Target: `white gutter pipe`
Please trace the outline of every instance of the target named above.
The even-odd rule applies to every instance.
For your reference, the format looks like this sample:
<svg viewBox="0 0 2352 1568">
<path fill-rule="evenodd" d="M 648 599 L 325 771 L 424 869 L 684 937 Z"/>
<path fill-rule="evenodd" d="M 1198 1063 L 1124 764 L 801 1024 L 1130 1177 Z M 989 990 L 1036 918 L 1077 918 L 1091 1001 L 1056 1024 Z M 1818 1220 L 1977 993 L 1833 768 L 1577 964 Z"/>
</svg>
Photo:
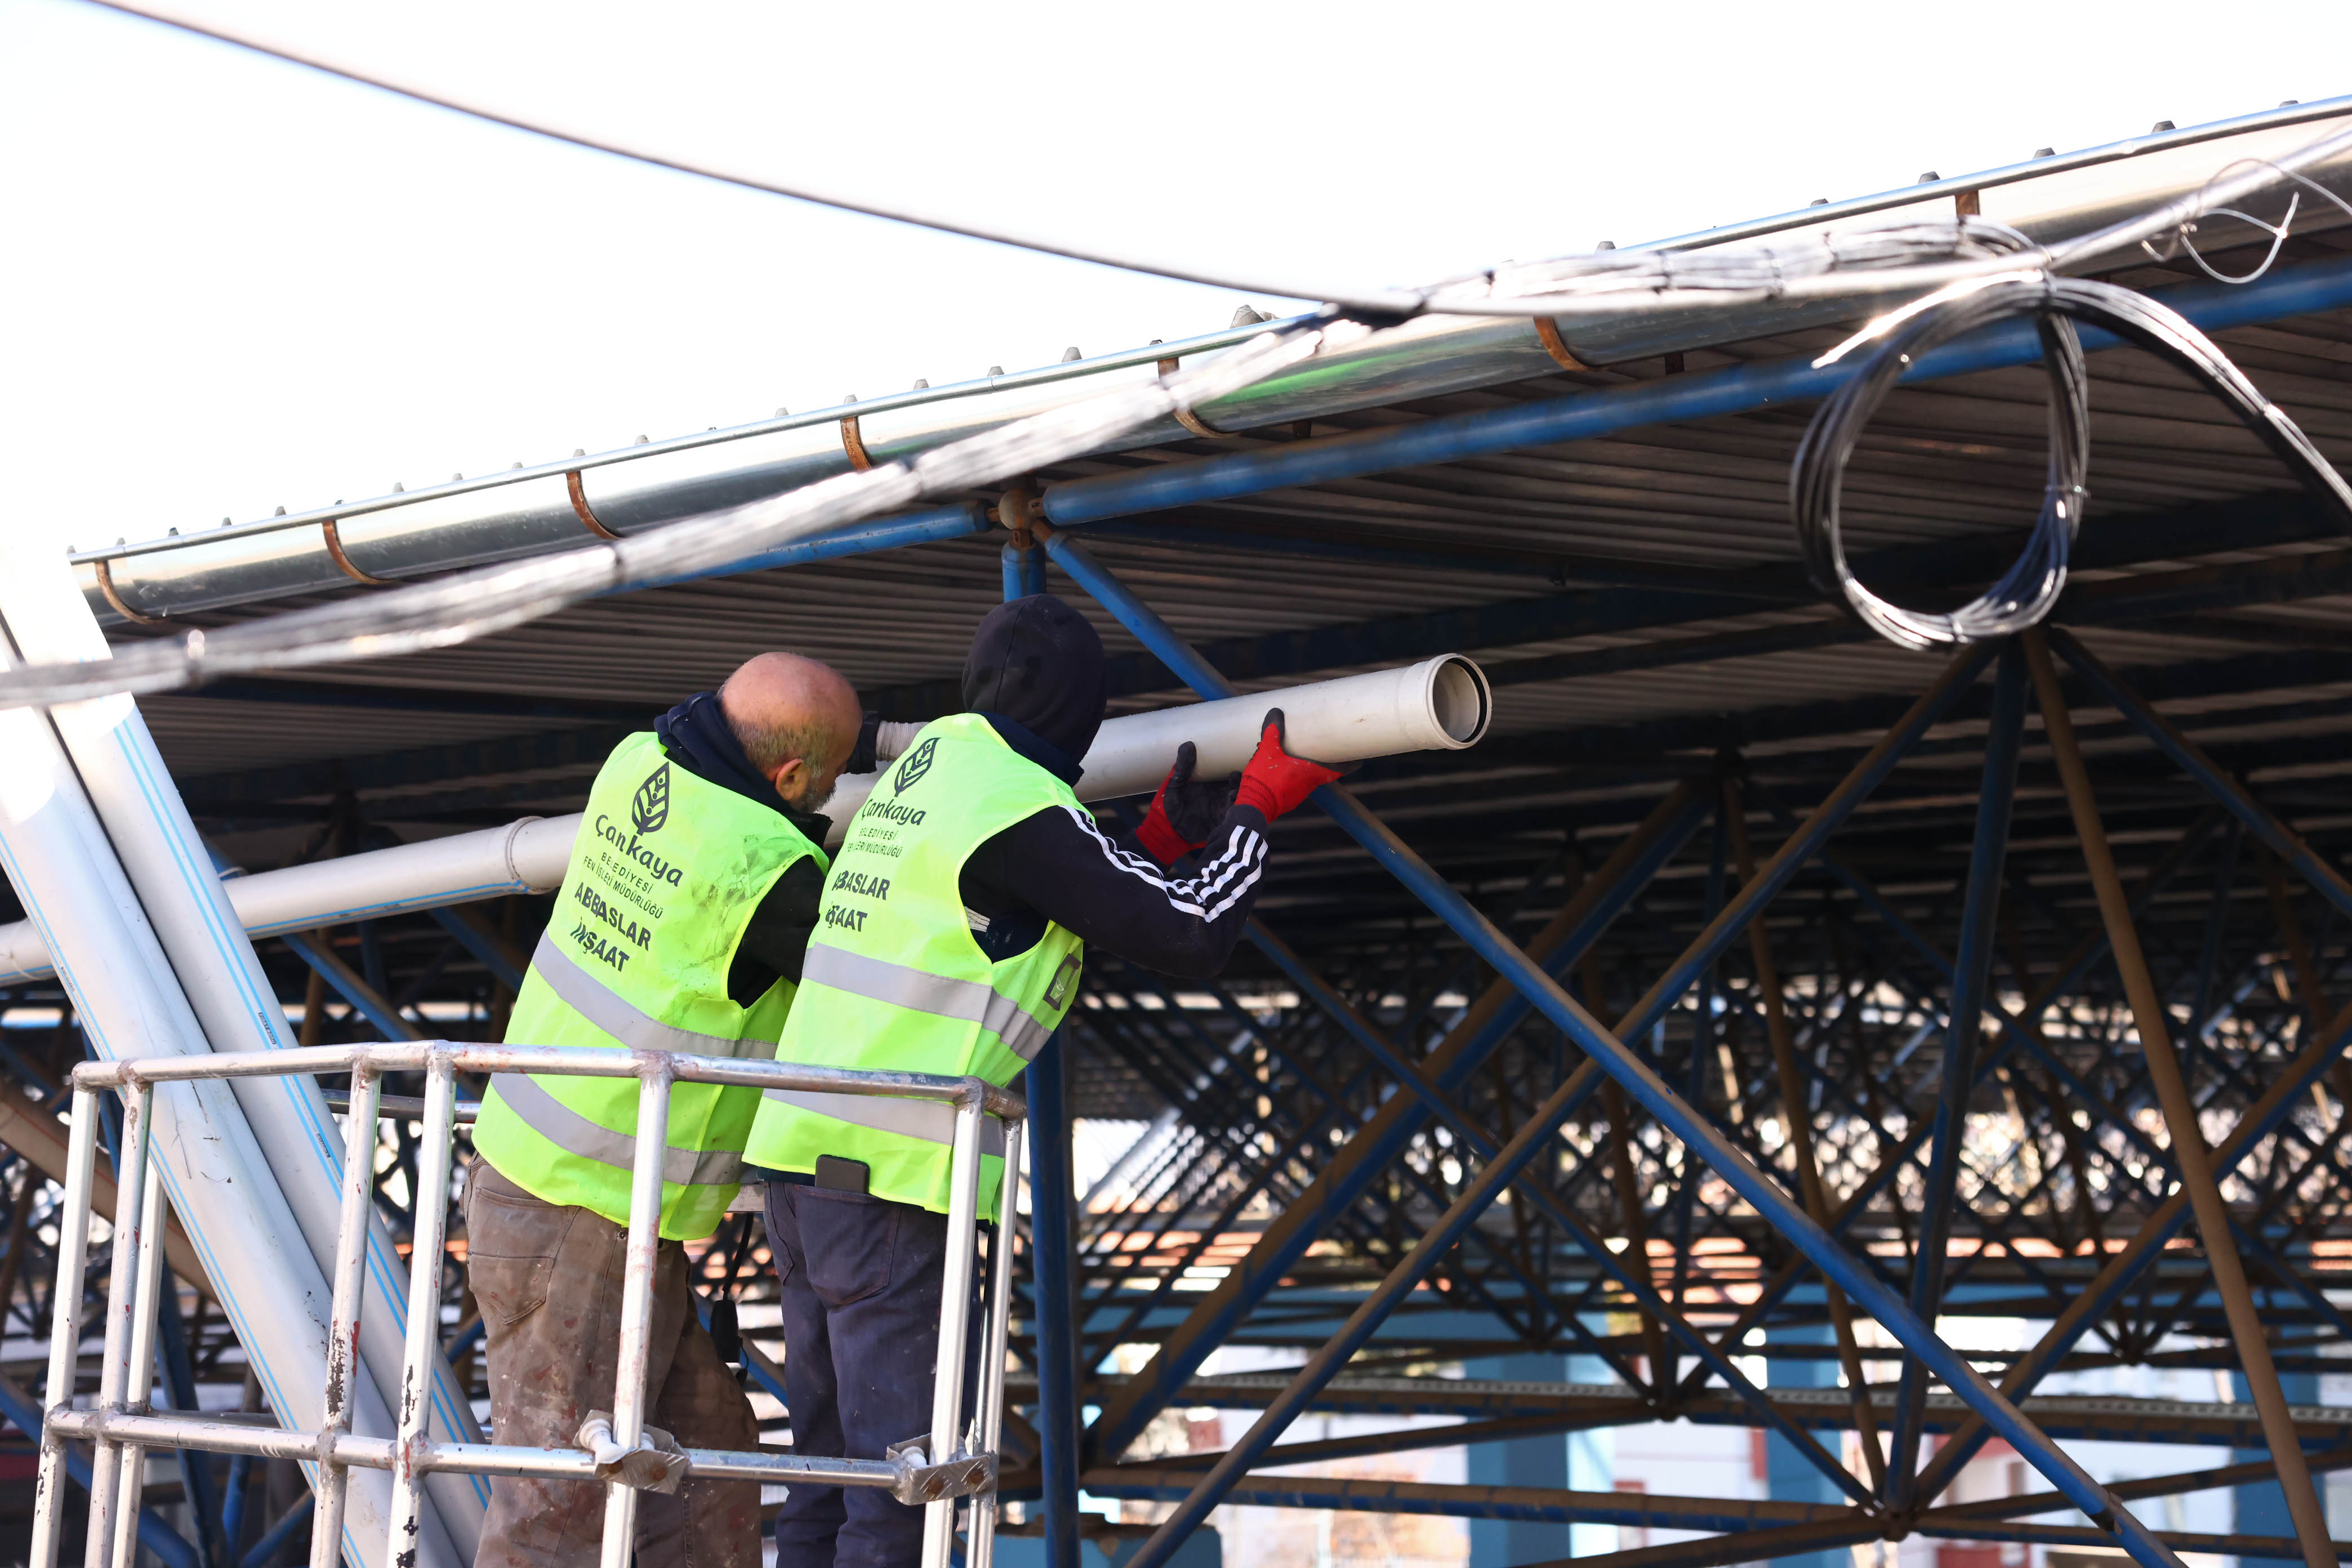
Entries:
<svg viewBox="0 0 2352 1568">
<path fill-rule="evenodd" d="M 58 961 L 58 973 L 93 1048 L 109 1060 L 206 1053 L 208 1044 L 47 718 L 37 708 L 0 711 L 0 863 Z M 273 1409 L 294 1420 L 323 1406 L 331 1294 L 236 1099 L 224 1082 L 187 1082 L 159 1086 L 154 1096 L 154 1160 L 173 1213 L 183 1221 Z M 348 1560 L 362 1568 L 387 1568 L 383 1545 L 392 1513 L 390 1475 L 373 1471 L 353 1479 L 343 1548 Z M 393 1436 L 392 1416 L 372 1384 L 362 1384 L 355 1428 L 371 1436 Z M 459 1560 L 436 1523 L 423 1542 L 425 1562 L 455 1568 Z"/>
<path fill-rule="evenodd" d="M 291 1048 L 284 1014 L 135 703 L 121 696 L 56 707 L 49 715 L 210 1046 L 230 1052 Z M 322 1279 L 331 1279 L 338 1249 L 344 1139 L 312 1077 L 231 1079 L 231 1088 Z M 0 619 L 21 654 L 39 662 L 110 658 L 109 644 L 61 559 L 0 542 Z M 372 1213 L 360 1325 L 362 1365 L 387 1410 L 395 1404 L 404 1348 L 407 1268 L 381 1215 Z M 488 1495 L 488 1479 L 450 1472 L 428 1478 L 429 1500 L 466 1562 L 475 1556 Z M 465 1443 L 483 1440 L 468 1399 L 436 1357 L 430 1393 L 435 1440 Z"/>
<path fill-rule="evenodd" d="M 1265 712 L 1281 707 L 1292 752 L 1329 763 L 1348 763 L 1413 751 L 1465 749 L 1483 738 L 1493 717 L 1491 690 L 1479 667 L 1461 655 L 1445 655 L 1406 667 L 1108 720 L 1087 754 L 1076 794 L 1088 802 L 1144 794 L 1156 789 L 1183 740 L 1196 743 L 1199 774 L 1209 778 L 1240 770 L 1254 752 Z M 511 825 L 234 879 L 221 884 L 227 903 L 249 936 L 276 935 L 511 894 L 544 892 L 562 885 L 582 816 L 524 819 Z M 0 927 L 0 984 L 37 979 L 49 973 L 47 948 L 29 922 Z M 880 774 L 844 775 L 826 803 L 836 844 Z M 921 726 L 886 724 L 879 750 L 891 760 Z"/>
</svg>

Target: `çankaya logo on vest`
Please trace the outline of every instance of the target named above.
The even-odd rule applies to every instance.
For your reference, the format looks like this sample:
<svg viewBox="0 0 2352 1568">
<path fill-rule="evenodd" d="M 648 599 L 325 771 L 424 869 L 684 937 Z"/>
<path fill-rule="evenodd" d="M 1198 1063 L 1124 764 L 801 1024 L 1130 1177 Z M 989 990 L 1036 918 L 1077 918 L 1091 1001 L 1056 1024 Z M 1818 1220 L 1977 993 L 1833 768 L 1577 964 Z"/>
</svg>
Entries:
<svg viewBox="0 0 2352 1568">
<path fill-rule="evenodd" d="M 899 764 L 894 780 L 895 791 L 902 794 L 922 780 L 931 768 L 937 747 L 937 737 L 930 737 L 923 740 Z"/>
<path fill-rule="evenodd" d="M 682 884 L 682 868 L 672 864 L 641 845 L 634 836 L 626 836 L 602 812 L 595 818 L 595 830 L 598 836 L 614 847 L 623 855 L 641 866 L 654 878 L 674 887 Z M 667 803 L 665 798 L 662 820 L 666 820 Z"/>
<path fill-rule="evenodd" d="M 632 801 L 632 817 L 636 833 L 648 836 L 657 831 L 666 824 L 670 800 L 670 763 L 664 762 L 638 785 Z"/>
</svg>

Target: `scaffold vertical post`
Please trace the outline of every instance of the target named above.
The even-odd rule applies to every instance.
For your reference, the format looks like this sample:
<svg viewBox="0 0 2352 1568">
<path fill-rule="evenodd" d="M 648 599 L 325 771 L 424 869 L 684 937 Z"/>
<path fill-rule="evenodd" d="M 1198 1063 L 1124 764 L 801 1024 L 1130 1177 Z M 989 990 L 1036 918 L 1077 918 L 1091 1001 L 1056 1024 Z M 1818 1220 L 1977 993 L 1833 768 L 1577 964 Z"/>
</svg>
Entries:
<svg viewBox="0 0 2352 1568">
<path fill-rule="evenodd" d="M 333 1442 L 352 1430 L 353 1380 L 360 1375 L 359 1321 L 373 1197 L 382 1082 L 381 1074 L 370 1062 L 354 1062 L 344 1131 L 343 1177 L 321 1427 L 324 1437 L 310 1550 L 310 1568 L 338 1568 L 341 1556 L 350 1468 L 333 1456 Z"/>
<path fill-rule="evenodd" d="M 647 1054 L 640 1069 L 629 1227 L 626 1245 L 613 1416 L 614 1440 L 623 1450 L 635 1449 L 643 1436 L 655 1277 L 657 1263 L 672 1070 L 667 1056 Z M 633 1555 L 637 1492 L 616 1477 L 608 1485 L 601 1560 L 603 1568 L 628 1568 Z"/>
<path fill-rule="evenodd" d="M 396 1419 L 392 1525 L 384 1560 L 389 1565 L 416 1562 L 423 1528 L 423 1474 L 417 1463 L 429 1439 L 429 1378 L 439 1347 L 441 1284 L 454 1122 L 454 1066 L 445 1048 L 436 1048 L 428 1058 L 414 1217 L 406 1335 Z"/>
<path fill-rule="evenodd" d="M 99 1114 L 96 1091 L 76 1085 L 72 1091 L 68 1152 L 58 1218 L 58 1286 L 53 1295 L 51 1342 L 45 1397 L 47 1415 L 72 1407 L 78 1376 L 79 1347 L 85 1324 L 84 1293 L 80 1283 L 85 1274 Z M 51 1419 L 43 1421 L 28 1568 L 57 1568 L 68 1475 L 68 1442 Z"/>
<path fill-rule="evenodd" d="M 941 1464 L 962 1451 L 962 1397 L 977 1244 L 977 1212 L 982 1168 L 981 1137 L 985 1111 L 977 1088 L 957 1110 L 951 1148 L 948 1220 L 930 1432 L 925 1446 L 931 1464 Z M 953 1544 L 957 1500 L 951 1498 L 927 1504 L 921 1560 L 925 1568 L 949 1568 Z"/>
<path fill-rule="evenodd" d="M 120 1142 L 117 1178 L 118 1196 L 108 1300 L 107 1326 L 97 1407 L 104 1415 L 121 1411 L 125 1403 L 135 1300 L 136 1247 L 121 1244 L 140 1234 L 140 1205 L 146 1192 L 153 1089 L 143 1080 L 127 1088 Z M 114 1522 L 121 1501 L 121 1473 L 118 1442 L 101 1436 L 93 1442 L 90 1508 L 85 1553 L 85 1568 L 110 1568 Z"/>
<path fill-rule="evenodd" d="M 980 1370 L 974 1452 L 996 1453 L 1001 1440 L 1003 1404 L 1003 1384 L 1008 1351 L 1013 1271 L 1013 1241 L 1016 1231 L 1025 1121 L 1014 1121 L 1004 1127 L 1003 1167 L 996 1227 L 991 1240 L 989 1303 Z M 997 1487 L 973 1499 L 965 1552 L 966 1568 L 992 1568 L 992 1546 L 1000 1509 Z"/>
<path fill-rule="evenodd" d="M 149 1414 L 155 1373 L 160 1302 L 163 1288 L 163 1239 L 166 1223 L 161 1163 L 152 1158 L 146 1162 L 145 1189 L 140 1205 L 141 1221 L 136 1244 L 136 1282 L 129 1310 L 132 1320 L 125 1386 L 125 1408 L 138 1414 Z M 140 1547 L 138 1528 L 143 1495 L 146 1449 L 132 1441 L 121 1446 L 120 1496 L 110 1556 L 110 1568 L 135 1568 Z"/>
</svg>

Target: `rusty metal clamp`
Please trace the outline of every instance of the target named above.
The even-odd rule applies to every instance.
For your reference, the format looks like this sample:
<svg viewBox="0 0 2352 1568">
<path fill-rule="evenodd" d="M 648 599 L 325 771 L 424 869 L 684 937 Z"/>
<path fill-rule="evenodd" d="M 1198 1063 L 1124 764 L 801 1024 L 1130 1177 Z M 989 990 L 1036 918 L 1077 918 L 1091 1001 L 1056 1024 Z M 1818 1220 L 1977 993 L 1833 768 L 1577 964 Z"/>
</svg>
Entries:
<svg viewBox="0 0 2352 1568">
<path fill-rule="evenodd" d="M 598 1459 L 595 1477 L 600 1480 L 667 1494 L 674 1492 L 689 1469 L 689 1458 L 672 1435 L 661 1429 L 646 1426 L 636 1447 L 621 1451 L 614 1431 L 612 1412 L 597 1409 L 590 1413 L 574 1434 L 574 1443 Z"/>
<path fill-rule="evenodd" d="M 1034 547 L 1037 542 L 1031 531 L 1031 524 L 1037 520 L 1041 499 L 1035 492 L 1025 486 L 1016 486 L 1003 492 L 996 510 L 998 522 L 1010 532 L 1012 547 L 1024 551 Z"/>
<path fill-rule="evenodd" d="M 890 1489 L 893 1496 L 904 1504 L 918 1505 L 994 1491 L 998 1476 L 998 1456 L 992 1452 L 977 1455 L 963 1453 L 940 1462 L 929 1462 L 929 1437 L 927 1434 L 886 1447 L 886 1458 L 897 1466 L 900 1474 Z"/>
</svg>

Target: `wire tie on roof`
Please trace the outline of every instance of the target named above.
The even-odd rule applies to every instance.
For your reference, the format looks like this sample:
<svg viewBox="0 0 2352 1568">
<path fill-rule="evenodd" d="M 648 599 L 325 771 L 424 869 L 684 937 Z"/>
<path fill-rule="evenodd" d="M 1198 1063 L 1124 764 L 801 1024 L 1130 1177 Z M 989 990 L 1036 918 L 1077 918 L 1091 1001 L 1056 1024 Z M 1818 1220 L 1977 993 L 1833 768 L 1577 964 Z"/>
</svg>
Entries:
<svg viewBox="0 0 2352 1568">
<path fill-rule="evenodd" d="M 863 472 L 875 467 L 863 441 L 858 416 L 852 415 L 842 417 L 839 422 L 842 444 L 854 470 Z"/>
<path fill-rule="evenodd" d="M 394 580 L 374 576 L 358 568 L 348 556 L 341 541 L 337 520 L 330 518 L 322 522 L 322 533 L 327 549 L 338 567 L 348 576 L 357 583 L 372 585 L 397 585 Z"/>
<path fill-rule="evenodd" d="M 1545 350 L 1563 368 L 1573 371 L 1589 372 L 1593 368 L 1580 361 L 1569 349 L 1553 318 L 1538 316 L 1533 319 L 1538 335 Z"/>
<path fill-rule="evenodd" d="M 106 600 L 115 611 L 132 623 L 153 626 L 167 624 L 165 617 L 145 615 L 131 607 L 118 592 L 112 581 L 110 559 L 101 557 L 94 563 L 98 584 Z"/>
<path fill-rule="evenodd" d="M 585 498 L 581 471 L 573 470 L 566 473 L 568 495 L 577 518 L 593 535 L 607 541 L 615 541 L 621 537 L 600 521 L 593 513 Z"/>
<path fill-rule="evenodd" d="M 1223 438 L 1229 434 L 1209 426 L 1189 409 L 1181 406 L 1171 411 L 1175 421 L 1191 434 L 1205 438 Z M 1159 374 L 1164 377 L 1174 374 L 1180 365 L 1179 358 L 1171 356 L 1158 360 L 1156 367 Z"/>
<path fill-rule="evenodd" d="M 1174 419 L 1186 430 L 1196 436 L 1207 438 L 1222 438 L 1231 434 L 1209 426 L 1189 409 L 1179 406 L 1171 410 Z"/>
</svg>

